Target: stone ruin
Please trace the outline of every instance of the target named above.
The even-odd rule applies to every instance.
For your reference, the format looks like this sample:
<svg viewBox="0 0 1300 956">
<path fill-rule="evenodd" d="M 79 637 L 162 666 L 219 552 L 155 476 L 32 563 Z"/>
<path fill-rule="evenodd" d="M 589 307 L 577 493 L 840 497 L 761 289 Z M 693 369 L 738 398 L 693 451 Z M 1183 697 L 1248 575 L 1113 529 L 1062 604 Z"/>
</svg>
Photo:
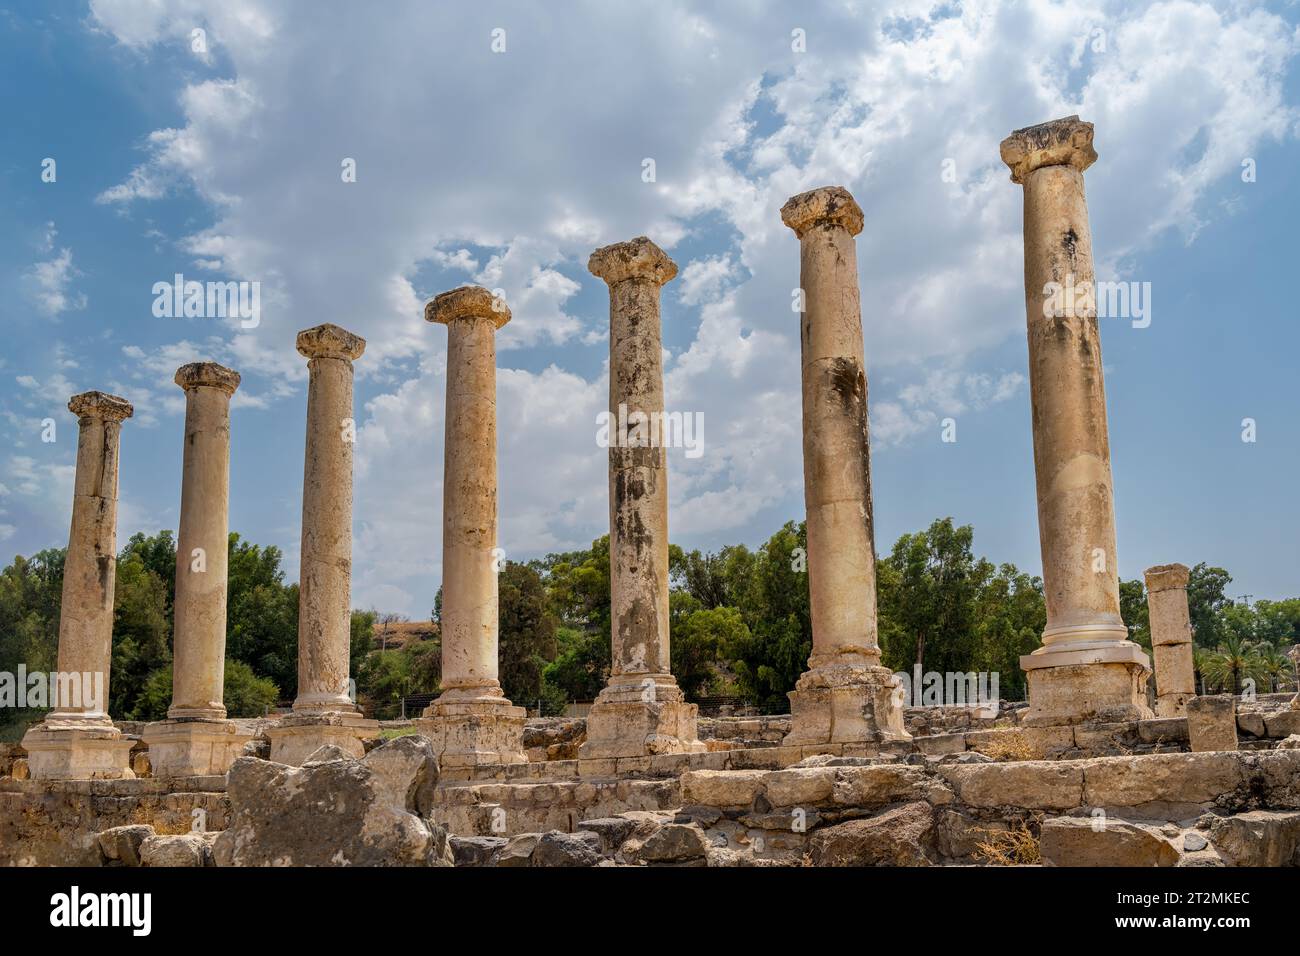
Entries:
<svg viewBox="0 0 1300 956">
<path fill-rule="evenodd" d="M 297 335 L 310 372 L 303 496 L 298 696 L 288 717 L 231 721 L 223 705 L 230 402 L 240 375 L 208 361 L 183 366 L 175 377 L 187 396 L 177 571 L 173 699 L 166 720 L 132 727 L 82 703 L 63 701 L 15 747 L 0 748 L 0 864 L 108 866 L 383 865 L 402 866 L 1056 865 L 1239 866 L 1300 864 L 1300 699 L 1268 694 L 1250 702 L 1195 694 L 1185 565 L 1147 570 L 1154 670 L 1120 618 L 1113 497 L 1099 335 L 1094 305 L 1045 313 L 1042 295 L 1051 282 L 1091 287 L 1095 276 L 1082 174 L 1096 159 L 1092 125 L 1071 117 L 1013 132 L 1000 151 L 1024 195 L 1025 290 L 1037 497 L 1047 619 L 1041 648 L 1022 658 L 1030 702 L 995 709 L 907 707 L 878 649 L 866 383 L 855 244 L 864 214 L 843 187 L 824 187 L 792 197 L 780 212 L 800 243 L 803 448 L 813 649 L 786 716 L 701 719 L 670 673 L 666 454 L 663 441 L 609 448 L 613 668 L 586 719 L 530 719 L 501 692 L 497 659 L 495 334 L 512 316 L 502 300 L 471 286 L 433 298 L 424 317 L 448 327 L 443 548 L 443 692 L 417 720 L 384 728 L 359 713 L 348 692 L 353 370 L 366 342 L 329 323 Z M 133 407 L 118 397 L 91 391 L 69 401 L 81 424 L 59 637 L 58 671 L 108 674 L 112 631 L 119 434 Z M 594 251 L 588 268 L 610 287 L 610 404 L 662 427 L 661 289 L 678 267 L 644 236 Z"/>
</svg>

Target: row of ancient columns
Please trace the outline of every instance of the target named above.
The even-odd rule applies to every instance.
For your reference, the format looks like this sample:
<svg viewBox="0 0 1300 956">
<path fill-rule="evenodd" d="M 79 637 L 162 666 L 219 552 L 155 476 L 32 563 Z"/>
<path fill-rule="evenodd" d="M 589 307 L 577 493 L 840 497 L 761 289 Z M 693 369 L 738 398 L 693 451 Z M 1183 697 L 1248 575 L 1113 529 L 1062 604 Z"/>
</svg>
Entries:
<svg viewBox="0 0 1300 956">
<path fill-rule="evenodd" d="M 1094 302 L 1044 309 L 1049 287 L 1092 288 L 1094 273 L 1082 174 L 1095 160 L 1092 125 L 1071 117 L 1014 132 L 1000 150 L 1024 196 L 1025 288 L 1035 466 L 1047 620 L 1042 647 L 1021 659 L 1030 689 L 1029 724 L 1145 718 L 1149 659 L 1128 637 L 1119 610 L 1113 498 L 1100 345 Z M 800 242 L 802 410 L 812 655 L 791 696 L 791 744 L 880 743 L 907 738 L 891 674 L 879 662 L 865 364 L 854 237 L 863 229 L 863 211 L 843 187 L 823 187 L 791 198 L 780 213 Z M 687 704 L 670 671 L 666 452 L 662 360 L 659 289 L 677 274 L 676 264 L 643 236 L 593 252 L 588 269 L 607 283 L 610 296 L 610 410 L 644 414 L 659 431 L 646 446 L 609 448 L 612 664 L 610 677 L 589 714 L 584 760 L 700 751 L 694 705 Z M 443 539 L 443 692 L 419 722 L 448 765 L 521 762 L 524 711 L 505 698 L 498 680 L 495 334 L 510 318 L 509 308 L 483 288 L 462 287 L 431 300 L 424 317 L 448 327 Z M 364 340 L 336 326 L 322 325 L 297 336 L 310 370 L 303 504 L 298 696 L 292 713 L 271 731 L 273 759 L 298 764 L 323 743 L 357 752 L 376 725 L 360 716 L 348 691 L 352 477 L 352 363 L 364 352 Z M 167 719 L 146 731 L 155 767 L 181 774 L 220 771 L 243 742 L 222 707 L 230 397 L 240 377 L 213 363 L 197 363 L 176 373 L 187 399 L 181 526 L 178 539 L 174 700 Z M 118 432 L 132 407 L 121 399 L 94 392 L 75 397 L 69 406 L 81 419 L 76 491 L 60 632 L 60 670 L 107 672 L 111 637 Z M 128 748 L 104 713 L 59 707 L 25 739 L 34 775 L 109 775 L 123 771 Z M 1161 714 L 1178 714 L 1192 689 L 1183 568 L 1149 571 Z"/>
</svg>

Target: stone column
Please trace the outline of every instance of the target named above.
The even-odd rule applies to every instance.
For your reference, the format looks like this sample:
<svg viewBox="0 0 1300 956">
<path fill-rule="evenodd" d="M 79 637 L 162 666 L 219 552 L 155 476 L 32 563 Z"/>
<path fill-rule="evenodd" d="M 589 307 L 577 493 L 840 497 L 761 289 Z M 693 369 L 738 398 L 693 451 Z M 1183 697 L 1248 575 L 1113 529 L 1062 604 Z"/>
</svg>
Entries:
<svg viewBox="0 0 1300 956">
<path fill-rule="evenodd" d="M 252 735 L 240 732 L 233 721 L 226 720 L 223 693 L 227 611 L 228 521 L 230 427 L 229 402 L 240 382 L 240 374 L 213 362 L 197 362 L 179 368 L 174 379 L 186 395 L 180 518 L 177 545 L 174 621 L 173 697 L 167 720 L 148 724 L 142 736 L 149 748 L 149 758 L 154 776 L 183 776 L 224 774 Z"/>
<path fill-rule="evenodd" d="M 670 672 L 667 467 L 662 414 L 664 407 L 659 288 L 677 274 L 677 267 L 653 241 L 641 237 L 595 250 L 589 259 L 589 272 L 608 283 L 610 299 L 610 358 L 609 381 L 610 429 L 609 458 L 612 664 L 610 677 L 587 718 L 587 740 L 580 749 L 580 759 L 631 757 L 703 751 L 704 746 L 697 738 L 697 706 L 688 703 Z"/>
<path fill-rule="evenodd" d="M 867 388 L 854 237 L 863 229 L 863 211 L 844 187 L 824 187 L 794 196 L 781 209 L 782 222 L 794 231 L 800 242 L 800 283 L 804 305 L 800 332 L 801 354 L 803 453 L 807 539 L 807 561 L 813 646 L 807 669 L 790 694 L 793 727 L 785 739 L 787 745 L 814 746 L 836 744 L 870 745 L 908 739 L 893 674 L 880 663 L 877 630 L 875 554 L 869 460 Z"/>
<path fill-rule="evenodd" d="M 1082 173 L 1096 160 L 1092 125 L 1073 116 L 1013 132 L 1001 145 L 1001 156 L 1024 191 L 1024 260 L 1034 452 L 1047 623 L 1041 648 L 1019 660 L 1027 676 L 1030 701 L 1026 722 L 1039 725 L 1067 724 L 1088 720 L 1116 721 L 1149 717 L 1145 688 L 1151 665 L 1140 647 L 1129 641 L 1120 613 L 1113 498 L 1101 353 L 1095 305 L 1093 257 Z"/>
<path fill-rule="evenodd" d="M 1145 575 L 1147 589 L 1156 693 L 1155 711 L 1156 717 L 1185 717 L 1187 701 L 1196 695 L 1193 643 L 1187 596 L 1189 569 L 1180 563 L 1147 568 Z"/>
<path fill-rule="evenodd" d="M 482 287 L 466 286 L 437 296 L 425 306 L 425 320 L 448 326 L 443 495 L 443 599 L 441 625 L 442 691 L 416 724 L 431 740 L 443 767 L 527 762 L 522 743 L 526 709 L 511 705 L 498 681 L 498 614 L 497 501 L 495 333 L 512 318 L 507 306 Z"/>
<path fill-rule="evenodd" d="M 291 714 L 270 731 L 272 761 L 298 765 L 323 745 L 335 745 L 358 757 L 363 754 L 363 738 L 378 736 L 378 721 L 363 719 L 351 698 L 349 669 L 353 454 L 355 427 L 353 416 L 353 362 L 365 349 L 365 340 L 333 324 L 324 324 L 298 333 L 297 350 L 308 359 L 309 376 L 302 521 L 299 620 L 298 694 Z"/>
<path fill-rule="evenodd" d="M 130 402 L 95 390 L 72 397 L 67 408 L 79 418 L 79 434 L 70 535 L 65 563 L 61 604 L 57 673 L 50 688 L 52 711 L 23 737 L 23 746 L 28 752 L 28 765 L 32 779 L 133 778 L 129 756 L 134 741 L 124 738 L 107 713 L 114 608 L 120 424 L 134 413 Z"/>
</svg>

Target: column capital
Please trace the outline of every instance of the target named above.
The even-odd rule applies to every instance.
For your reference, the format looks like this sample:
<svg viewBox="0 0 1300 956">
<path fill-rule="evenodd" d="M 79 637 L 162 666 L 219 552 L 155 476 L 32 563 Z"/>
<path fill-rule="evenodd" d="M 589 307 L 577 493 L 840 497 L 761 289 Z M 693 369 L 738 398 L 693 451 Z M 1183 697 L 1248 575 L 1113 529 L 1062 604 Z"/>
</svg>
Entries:
<svg viewBox="0 0 1300 956">
<path fill-rule="evenodd" d="M 781 209 L 782 222 L 793 230 L 800 239 L 814 226 L 823 223 L 843 226 L 854 237 L 863 230 L 864 218 L 862 209 L 844 186 L 825 186 L 798 194 L 788 199 Z"/>
<path fill-rule="evenodd" d="M 496 297 L 485 287 L 467 285 L 438 295 L 426 304 L 424 315 L 426 321 L 447 325 L 458 318 L 490 318 L 498 330 L 511 320 L 512 315 L 503 298 Z"/>
<path fill-rule="evenodd" d="M 597 249 L 589 256 L 588 269 L 592 274 L 602 279 L 610 286 L 629 279 L 645 279 L 661 286 L 674 278 L 678 271 L 677 266 L 660 247 L 648 238 L 641 236 L 628 241 L 608 245 Z"/>
<path fill-rule="evenodd" d="M 328 323 L 298 332 L 296 343 L 297 351 L 309 358 L 335 358 L 353 361 L 362 355 L 366 346 L 366 340 L 334 324 Z"/>
<path fill-rule="evenodd" d="M 79 418 L 88 418 L 119 422 L 132 417 L 134 409 L 130 402 L 123 398 L 100 391 L 89 391 L 72 396 L 68 403 L 68 409 Z"/>
<path fill-rule="evenodd" d="M 174 382 L 187 391 L 201 387 L 211 387 L 220 389 L 229 397 L 236 391 L 241 382 L 241 377 L 238 372 L 213 362 L 194 362 L 180 367 L 175 374 Z"/>
<path fill-rule="evenodd" d="M 1155 592 L 1174 589 L 1186 589 L 1189 578 L 1189 568 L 1182 564 L 1175 563 L 1166 565 L 1155 566 L 1147 569 L 1144 573 L 1146 585 L 1149 592 Z"/>
<path fill-rule="evenodd" d="M 1022 185 L 1028 174 L 1041 167 L 1055 165 L 1070 165 L 1083 172 L 1097 160 L 1097 154 L 1093 146 L 1094 127 L 1092 123 L 1081 121 L 1076 114 L 1017 130 L 1000 143 L 1000 157 L 1011 168 L 1011 181 Z"/>
</svg>

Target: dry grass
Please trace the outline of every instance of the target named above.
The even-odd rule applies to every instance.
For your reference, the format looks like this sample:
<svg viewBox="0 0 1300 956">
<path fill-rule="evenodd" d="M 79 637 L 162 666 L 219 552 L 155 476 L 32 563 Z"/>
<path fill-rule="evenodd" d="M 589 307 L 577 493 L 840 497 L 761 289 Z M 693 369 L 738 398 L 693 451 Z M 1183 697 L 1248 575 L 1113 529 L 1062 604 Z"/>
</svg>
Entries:
<svg viewBox="0 0 1300 956">
<path fill-rule="evenodd" d="M 1000 739 L 996 738 L 983 746 L 979 751 L 993 760 L 998 762 L 1021 761 L 1027 761 L 1040 759 L 1041 755 L 1024 735 L 1013 732 L 1007 732 Z"/>
<path fill-rule="evenodd" d="M 1040 846 L 1040 839 L 1023 819 L 1013 829 L 1004 831 L 985 828 L 980 829 L 989 839 L 976 843 L 975 857 L 979 860 L 990 865 L 1003 866 L 1033 865 L 1041 863 Z"/>
</svg>

